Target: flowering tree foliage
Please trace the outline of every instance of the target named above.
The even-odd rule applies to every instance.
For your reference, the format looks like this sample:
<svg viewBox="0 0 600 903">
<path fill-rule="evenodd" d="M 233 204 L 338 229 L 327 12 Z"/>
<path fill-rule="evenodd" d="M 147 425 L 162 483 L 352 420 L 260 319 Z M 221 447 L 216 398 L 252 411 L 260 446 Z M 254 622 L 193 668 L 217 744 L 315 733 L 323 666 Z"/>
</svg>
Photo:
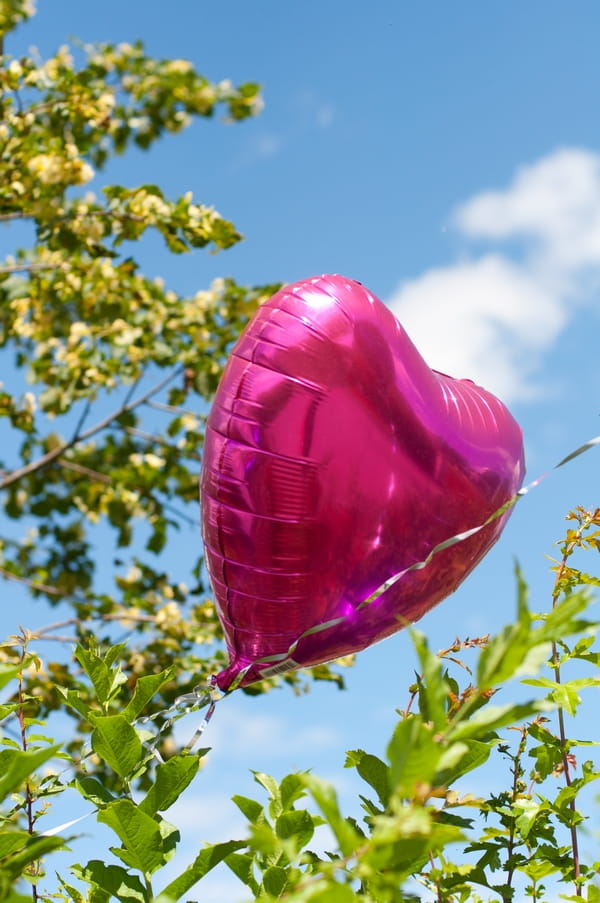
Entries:
<svg viewBox="0 0 600 903">
<path fill-rule="evenodd" d="M 200 649 L 195 644 L 213 644 L 219 629 L 202 581 L 198 519 L 198 478 L 205 414 L 228 351 L 252 311 L 276 286 L 246 288 L 222 278 L 190 297 L 181 297 L 160 279 L 146 277 L 131 251 L 150 229 L 160 233 L 169 251 L 177 255 L 199 248 L 227 249 L 242 238 L 234 226 L 213 208 L 194 201 L 190 193 L 170 199 L 156 185 L 129 186 L 106 184 L 98 194 L 85 188 L 113 159 L 133 145 L 147 150 L 166 133 L 180 132 L 197 117 L 209 118 L 222 111 L 230 122 L 240 122 L 261 110 L 261 98 L 257 84 L 212 83 L 185 60 L 158 60 L 147 56 L 142 45 L 63 47 L 51 59 L 11 58 L 8 34 L 0 77 L 2 116 L 0 127 L 0 224 L 22 221 L 30 225 L 30 245 L 16 250 L 0 264 L 0 342 L 5 383 L 0 392 L 0 415 L 11 432 L 3 443 L 0 482 L 5 517 L 0 530 L 0 573 L 9 583 L 4 592 L 24 586 L 42 603 L 67 603 L 72 609 L 71 635 L 82 640 L 91 634 L 111 639 L 115 622 L 131 634 L 125 667 L 133 686 L 137 675 L 157 671 L 177 661 L 178 681 L 164 689 L 167 697 L 223 665 L 222 648 Z M 165 566 L 171 540 L 184 532 L 190 551 L 187 584 Z M 28 3 L 2 2 L 0 20 L 4 33 L 33 12 Z M 62 668 L 58 663 L 46 664 L 32 680 L 50 707 L 57 701 L 48 678 Z"/>
<path fill-rule="evenodd" d="M 256 773 L 262 799 L 233 798 L 249 824 L 244 838 L 203 846 L 192 863 L 166 884 L 160 872 L 173 855 L 180 833 L 163 815 L 194 780 L 206 750 L 175 749 L 168 732 L 177 710 L 151 741 L 147 718 L 160 722 L 162 710 L 225 664 L 217 620 L 202 578 L 197 491 L 205 415 L 229 349 L 250 315 L 275 286 L 246 288 L 225 277 L 187 298 L 145 274 L 131 250 L 153 229 L 174 255 L 200 248 L 226 249 L 242 238 L 230 221 L 190 197 L 168 198 L 156 185 L 106 185 L 95 194 L 84 187 L 132 145 L 148 150 L 158 138 L 221 111 L 233 123 L 258 113 L 261 102 L 257 84 L 212 83 L 186 61 L 151 59 L 139 43 L 63 48 L 47 60 L 10 56 L 11 31 L 34 13 L 29 0 L 0 0 L 0 230 L 19 221 L 22 244 L 0 262 L 1 456 L 0 574 L 5 609 L 28 593 L 41 606 L 61 606 L 45 627 L 11 636 L 0 644 L 0 902 L 50 899 L 43 859 L 70 840 L 71 828 L 47 832 L 42 818 L 53 796 L 78 792 L 116 837 L 117 847 L 57 878 L 51 898 L 76 903 L 178 903 L 213 867 L 223 861 L 244 886 L 243 892 L 262 903 L 399 903 L 419 896 L 440 901 L 545 899 L 545 881 L 599 903 L 597 855 L 586 860 L 579 847 L 580 796 L 600 774 L 591 757 L 576 771 L 575 748 L 590 749 L 597 741 L 568 737 L 564 716 L 577 714 L 582 689 L 599 686 L 600 653 L 594 647 L 596 625 L 586 620 L 587 587 L 600 581 L 576 566 L 573 555 L 600 551 L 600 510 L 575 510 L 563 544 L 549 613 L 533 615 L 519 574 L 517 620 L 496 636 L 459 640 L 435 656 L 421 634 L 414 634 L 418 672 L 383 759 L 361 749 L 349 751 L 345 764 L 363 780 L 362 819 L 343 815 L 333 786 L 310 773 L 290 774 L 281 781 Z M 507 762 L 507 787 L 477 798 L 464 782 L 494 754 Z M 78 729 L 60 743 L 47 739 L 47 721 L 57 709 L 71 713 Z M 524 675 L 530 696 L 493 705 L 497 688 Z M 277 679 L 298 686 L 300 677 L 290 673 L 247 689 L 259 694 Z M 322 665 L 311 676 L 341 683 L 340 674 Z M 327 824 L 328 853 L 314 843 L 315 831 Z M 36 644 L 53 639 L 56 655 L 40 658 Z M 186 536 L 186 580 L 181 573 L 178 536 Z M 573 662 L 586 675 L 569 680 L 560 672 Z M 74 662 L 69 662 L 63 641 L 78 643 Z M 63 771 L 44 771 L 59 760 Z"/>
</svg>

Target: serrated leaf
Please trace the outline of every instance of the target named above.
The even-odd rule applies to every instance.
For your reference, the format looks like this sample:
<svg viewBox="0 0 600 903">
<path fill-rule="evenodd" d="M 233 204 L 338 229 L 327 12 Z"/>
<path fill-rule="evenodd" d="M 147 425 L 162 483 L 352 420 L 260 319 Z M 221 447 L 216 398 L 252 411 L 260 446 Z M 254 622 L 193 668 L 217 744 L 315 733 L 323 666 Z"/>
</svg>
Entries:
<svg viewBox="0 0 600 903">
<path fill-rule="evenodd" d="M 275 824 L 275 831 L 278 837 L 283 840 L 293 840 L 296 853 L 302 849 L 309 843 L 313 836 L 314 832 L 314 824 L 313 819 L 309 812 L 305 810 L 293 810 L 282 813 L 277 820 Z"/>
<path fill-rule="evenodd" d="M 69 898 L 75 903 L 86 903 L 84 896 L 75 888 L 71 885 L 64 881 L 61 876 L 57 874 L 61 889 L 65 891 Z"/>
<path fill-rule="evenodd" d="M 89 707 L 81 698 L 79 693 L 74 690 L 64 690 L 64 688 L 59 687 L 57 688 L 69 706 L 76 711 L 87 721 L 89 721 L 91 715 L 97 714 L 94 710 Z"/>
<path fill-rule="evenodd" d="M 121 777 L 128 777 L 142 759 L 143 748 L 140 738 L 124 716 L 120 715 L 95 716 L 93 719 L 94 729 L 91 736 L 91 742 L 93 750 Z"/>
<path fill-rule="evenodd" d="M 416 785 L 431 783 L 439 764 L 444 749 L 435 738 L 433 731 L 424 725 L 419 716 L 412 716 L 399 722 L 395 729 L 387 749 L 387 756 L 390 762 L 390 782 L 392 790 L 402 797 L 413 797 Z"/>
<path fill-rule="evenodd" d="M 40 766 L 52 758 L 59 749 L 58 745 L 46 748 L 34 750 L 5 750 L 2 754 L 3 768 L 4 772 L 0 778 L 0 801 L 4 799 L 11 793 L 19 789 L 26 778 L 33 774 Z"/>
<path fill-rule="evenodd" d="M 474 771 L 487 761 L 492 749 L 492 744 L 473 740 L 452 743 L 443 753 L 439 761 L 434 781 L 436 785 L 449 786 L 461 777 L 470 772 Z"/>
<path fill-rule="evenodd" d="M 482 739 L 488 734 L 508 725 L 514 725 L 538 713 L 553 711 L 556 707 L 545 700 L 534 700 L 528 703 L 516 704 L 508 704 L 501 706 L 493 706 L 489 705 L 479 710 L 465 722 L 460 722 L 448 732 L 448 739 L 454 741 L 472 739 Z"/>
<path fill-rule="evenodd" d="M 302 779 L 317 804 L 338 842 L 343 856 L 351 855 L 362 841 L 362 837 L 340 812 L 335 789 L 327 782 L 313 775 L 305 774 Z"/>
<path fill-rule="evenodd" d="M 148 703 L 164 685 L 172 679 L 173 668 L 168 668 L 158 674 L 147 675 L 140 677 L 137 681 L 135 688 L 133 697 L 125 707 L 121 714 L 132 724 Z"/>
<path fill-rule="evenodd" d="M 151 874 L 165 864 L 166 859 L 163 846 L 163 840 L 158 823 L 148 815 L 140 810 L 133 802 L 127 799 L 120 799 L 108 805 L 98 813 L 97 820 L 111 827 L 123 845 L 123 849 L 115 851 L 124 862 L 145 874 Z"/>
<path fill-rule="evenodd" d="M 14 879 L 20 877 L 27 866 L 41 858 L 48 853 L 62 849 L 68 849 L 67 844 L 71 838 L 63 838 L 55 836 L 34 835 L 29 838 L 28 843 L 17 852 L 11 855 L 2 864 L 2 869 L 10 875 Z"/>
<path fill-rule="evenodd" d="M 226 857 L 224 861 L 230 869 L 239 879 L 244 884 L 248 887 L 256 898 L 259 893 L 259 886 L 253 875 L 254 856 L 248 853 L 243 854 L 233 853 Z"/>
<path fill-rule="evenodd" d="M 305 796 L 306 792 L 304 785 L 299 775 L 293 773 L 285 776 L 282 780 L 280 784 L 279 790 L 281 802 L 284 811 L 290 808 L 298 800 Z"/>
<path fill-rule="evenodd" d="M 5 829 L 0 836 L 0 860 L 18 850 L 23 848 L 28 842 L 31 836 L 27 831 L 10 831 Z"/>
<path fill-rule="evenodd" d="M 600 885 L 595 885 L 589 884 L 587 887 L 587 899 L 588 903 L 600 903 Z"/>
<path fill-rule="evenodd" d="M 129 872 L 121 866 L 115 865 L 107 865 L 99 860 L 91 860 L 84 866 L 76 865 L 72 867 L 73 872 L 84 881 L 123 903 L 149 903 L 149 896 L 146 889 L 138 877 Z"/>
<path fill-rule="evenodd" d="M 270 797 L 269 811 L 274 818 L 280 814 L 283 808 L 281 800 L 279 785 L 277 781 L 271 776 L 261 772 L 253 771 L 255 781 L 266 789 Z"/>
<path fill-rule="evenodd" d="M 139 809 L 153 816 L 158 812 L 168 809 L 179 797 L 198 773 L 200 761 L 198 755 L 178 755 L 157 766 L 155 779 L 153 784 L 146 796 L 139 804 Z"/>
<path fill-rule="evenodd" d="M 220 843 L 205 847 L 186 870 L 159 893 L 155 903 L 176 903 L 202 878 L 229 855 L 246 846 L 246 841 L 231 840 L 226 842 Z"/>
<path fill-rule="evenodd" d="M 287 884 L 287 875 L 285 869 L 277 866 L 271 866 L 264 871 L 262 886 L 267 893 L 276 898 L 280 896 Z"/>
<path fill-rule="evenodd" d="M 83 776 L 80 778 L 76 778 L 74 784 L 81 795 L 95 806 L 101 808 L 105 805 L 114 801 L 115 797 L 111 793 L 99 780 L 91 776 Z"/>
<path fill-rule="evenodd" d="M 232 800 L 252 825 L 256 824 L 260 819 L 264 820 L 264 808 L 256 801 L 240 795 L 233 795 Z"/>
<path fill-rule="evenodd" d="M 411 635 L 415 649 L 418 655 L 421 668 L 421 674 L 418 679 L 419 707 L 424 720 L 432 723 L 435 728 L 439 730 L 446 726 L 447 719 L 445 706 L 448 694 L 448 685 L 444 678 L 442 664 L 438 656 L 432 653 L 429 648 L 424 634 L 419 631 L 412 629 Z"/>
<path fill-rule="evenodd" d="M 110 648 L 103 660 L 94 649 L 86 649 L 80 645 L 76 648 L 75 656 L 94 686 L 99 703 L 104 706 L 112 699 L 126 679 L 125 675 L 118 669 L 111 668 L 112 664 L 121 653 L 123 649 L 123 644 L 119 644 Z"/>
<path fill-rule="evenodd" d="M 390 771 L 388 766 L 379 758 L 362 750 L 354 750 L 347 752 L 346 767 L 352 766 L 355 767 L 359 775 L 374 789 L 381 804 L 385 808 L 388 804 L 391 790 L 390 787 Z"/>
<path fill-rule="evenodd" d="M 23 664 L 20 662 L 18 666 L 2 663 L 0 666 L 0 689 L 4 688 L 7 684 L 15 678 L 23 668 Z"/>
</svg>

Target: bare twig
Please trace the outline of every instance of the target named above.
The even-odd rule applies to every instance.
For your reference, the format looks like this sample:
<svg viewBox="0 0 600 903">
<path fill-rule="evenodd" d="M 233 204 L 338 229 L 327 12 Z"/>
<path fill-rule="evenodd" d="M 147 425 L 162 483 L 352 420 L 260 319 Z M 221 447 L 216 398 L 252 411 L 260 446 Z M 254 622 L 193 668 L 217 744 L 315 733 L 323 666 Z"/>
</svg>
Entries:
<svg viewBox="0 0 600 903">
<path fill-rule="evenodd" d="M 39 636 L 36 634 L 34 634 L 33 639 L 41 641 L 55 642 L 62 643 L 72 643 L 76 644 L 79 642 L 79 638 L 75 636 L 52 634 Z"/>
<path fill-rule="evenodd" d="M 71 440 L 55 448 L 24 466 L 8 474 L 0 483 L 0 489 L 5 489 L 26 476 L 48 466 L 62 456 L 66 450 L 98 433 L 123 414 L 134 409 L 159 392 L 170 382 L 181 373 L 182 368 L 178 367 L 151 389 L 135 400 L 124 403 L 120 408 L 84 432 L 74 436 Z"/>
<path fill-rule="evenodd" d="M 27 586 L 32 589 L 53 596 L 63 596 L 64 594 L 56 588 L 24 577 L 16 574 L 0 566 L 0 576 L 9 579 Z"/>
<path fill-rule="evenodd" d="M 182 415 L 188 414 L 200 420 L 206 420 L 208 415 L 203 415 L 197 412 L 191 411 L 180 407 L 174 406 L 160 402 L 152 401 L 148 401 L 147 405 L 156 409 L 170 413 Z"/>
<path fill-rule="evenodd" d="M 14 211 L 9 213 L 0 214 L 0 222 L 4 222 L 9 221 L 20 219 L 29 219 L 33 217 L 33 215 L 29 213 L 22 211 Z"/>
<path fill-rule="evenodd" d="M 36 271 L 50 269 L 57 269 L 64 266 L 66 262 L 56 263 L 36 263 L 32 262 L 30 263 L 0 266 L 0 274 L 9 274 L 17 272 L 30 271 Z"/>
<path fill-rule="evenodd" d="M 80 432 L 86 419 L 89 414 L 91 407 L 91 402 L 87 401 L 85 405 L 82 413 L 79 419 L 73 435 L 77 436 Z"/>
<path fill-rule="evenodd" d="M 166 440 L 159 436 L 139 429 L 138 428 L 126 426 L 122 429 L 130 435 L 137 436 L 151 442 L 162 445 L 170 449 L 176 450 L 185 457 L 202 462 L 202 455 L 190 451 L 188 452 L 182 452 Z"/>
<path fill-rule="evenodd" d="M 92 480 L 105 484 L 109 484 L 112 482 L 110 477 L 106 475 L 69 460 L 62 457 L 58 459 L 58 463 L 64 468 L 88 477 Z"/>
<path fill-rule="evenodd" d="M 141 622 L 155 622 L 155 616 L 144 614 L 140 612 L 114 612 L 95 615 L 93 613 L 88 616 L 87 620 L 93 620 L 109 622 L 112 621 L 127 620 Z M 76 625 L 80 623 L 80 619 L 74 617 L 47 625 L 32 632 L 33 639 L 41 639 L 54 631 L 67 627 Z"/>
</svg>

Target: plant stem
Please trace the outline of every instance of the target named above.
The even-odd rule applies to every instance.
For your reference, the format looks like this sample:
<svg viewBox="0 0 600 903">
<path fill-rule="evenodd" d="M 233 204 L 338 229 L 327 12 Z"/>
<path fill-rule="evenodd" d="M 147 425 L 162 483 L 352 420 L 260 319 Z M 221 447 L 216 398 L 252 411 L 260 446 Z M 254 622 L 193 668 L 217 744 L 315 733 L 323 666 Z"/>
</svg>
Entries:
<svg viewBox="0 0 600 903">
<path fill-rule="evenodd" d="M 517 750 L 512 760 L 512 772 L 513 776 L 512 797 L 512 804 L 514 805 L 517 799 L 519 790 L 519 780 L 522 776 L 521 759 L 525 751 L 527 733 L 527 729 L 524 727 L 520 729 L 521 737 Z M 511 888 L 514 872 L 514 866 L 511 862 L 515 846 L 515 818 L 513 817 L 510 824 L 507 857 L 508 870 L 507 875 L 507 885 Z"/>
<path fill-rule="evenodd" d="M 27 731 L 24 709 L 25 701 L 25 697 L 22 671 L 20 671 L 18 677 L 18 717 L 21 745 L 22 750 L 26 752 L 28 748 Z M 27 830 L 30 835 L 34 835 L 35 823 L 35 817 L 34 808 L 35 798 L 32 792 L 29 782 L 25 782 L 25 808 L 27 820 Z M 21 648 L 21 655 L 20 660 L 22 665 L 24 664 L 26 655 L 26 638 L 24 638 Z M 33 903 L 37 903 L 38 897 L 37 886 L 34 882 L 32 885 L 32 895 Z"/>
<path fill-rule="evenodd" d="M 560 582 L 567 566 L 567 561 L 574 550 L 579 544 L 584 532 L 589 526 L 592 520 L 592 515 L 588 514 L 580 519 L 578 528 L 574 536 L 568 544 L 564 547 L 561 562 L 558 568 L 555 583 L 552 599 L 552 609 L 556 607 L 560 594 Z M 559 733 L 564 780 L 567 787 L 571 786 L 571 779 L 567 748 L 567 741 L 563 707 L 558 707 L 558 713 Z M 582 897 L 582 888 L 579 881 L 581 874 L 577 827 L 574 822 L 570 828 L 571 842 L 573 857 L 575 885 L 575 893 L 577 897 Z M 561 684 L 560 659 L 557 644 L 552 642 L 552 664 L 556 683 Z M 568 806 L 574 816 L 576 812 L 575 800 L 571 798 Z"/>
</svg>

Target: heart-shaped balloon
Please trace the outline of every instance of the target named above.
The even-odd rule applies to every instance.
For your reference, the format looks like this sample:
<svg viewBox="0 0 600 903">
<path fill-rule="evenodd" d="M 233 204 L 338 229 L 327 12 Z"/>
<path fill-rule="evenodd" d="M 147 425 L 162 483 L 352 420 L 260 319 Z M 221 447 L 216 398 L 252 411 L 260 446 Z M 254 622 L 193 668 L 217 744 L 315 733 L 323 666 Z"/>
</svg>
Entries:
<svg viewBox="0 0 600 903">
<path fill-rule="evenodd" d="M 231 662 L 215 679 L 222 690 L 250 683 L 266 675 L 323 662 L 363 649 L 420 617 L 455 589 L 500 536 L 508 511 L 465 540 L 437 553 L 424 568 L 410 570 L 385 590 L 386 581 L 428 557 L 434 547 L 454 535 L 480 525 L 512 497 L 521 485 L 524 468 L 521 428 L 498 399 L 470 381 L 451 378 L 429 369 L 392 313 L 360 283 L 330 274 L 286 286 L 259 309 L 232 351 L 207 422 L 201 492 L 203 532 L 207 564 Z"/>
</svg>

